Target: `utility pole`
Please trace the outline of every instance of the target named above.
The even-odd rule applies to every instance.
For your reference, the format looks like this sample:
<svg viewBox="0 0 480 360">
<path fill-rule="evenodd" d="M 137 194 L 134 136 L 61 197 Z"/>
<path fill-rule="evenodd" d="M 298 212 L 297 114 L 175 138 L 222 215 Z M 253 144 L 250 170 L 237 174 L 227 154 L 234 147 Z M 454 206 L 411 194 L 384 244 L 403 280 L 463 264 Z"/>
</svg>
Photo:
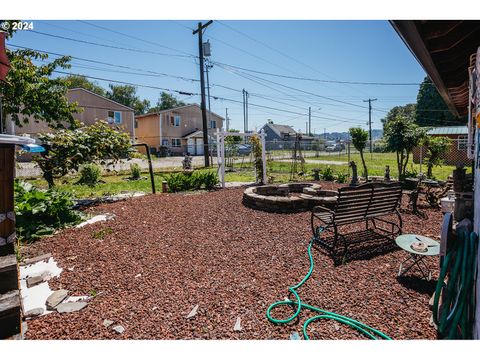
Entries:
<svg viewBox="0 0 480 360">
<path fill-rule="evenodd" d="M 199 22 L 197 30 L 193 30 L 193 35 L 198 34 L 199 58 L 200 72 L 201 94 L 201 101 L 202 121 L 203 131 L 204 153 L 204 163 L 205 167 L 209 167 L 210 165 L 209 157 L 208 140 L 207 113 L 206 112 L 205 85 L 204 68 L 203 39 L 202 41 L 203 30 L 214 22 L 211 20 L 206 23 Z"/>
<path fill-rule="evenodd" d="M 369 104 L 369 119 L 368 123 L 369 127 L 369 135 L 370 149 L 371 157 L 373 156 L 372 153 L 372 137 L 371 120 L 371 113 L 372 109 L 371 102 L 377 100 L 376 98 L 374 99 L 370 99 L 370 98 L 367 100 L 363 100 L 363 102 L 368 102 Z"/>
<path fill-rule="evenodd" d="M 324 128 L 324 140 L 326 140 L 326 128 Z"/>
<path fill-rule="evenodd" d="M 311 129 L 311 107 L 309 107 L 309 118 L 308 125 L 309 123 L 308 128 L 308 135 L 311 136 L 312 136 Z"/>
<path fill-rule="evenodd" d="M 211 122 L 211 114 L 210 95 L 209 74 L 209 69 L 213 67 L 213 65 L 210 65 L 210 63 L 208 59 L 207 58 L 205 67 L 206 69 L 207 85 L 207 89 L 208 107 L 208 123 L 210 126 Z"/>
<path fill-rule="evenodd" d="M 228 108 L 225 109 L 225 113 L 226 117 L 225 115 L 226 126 L 226 130 L 228 133 L 229 129 L 229 121 L 228 112 Z"/>
</svg>

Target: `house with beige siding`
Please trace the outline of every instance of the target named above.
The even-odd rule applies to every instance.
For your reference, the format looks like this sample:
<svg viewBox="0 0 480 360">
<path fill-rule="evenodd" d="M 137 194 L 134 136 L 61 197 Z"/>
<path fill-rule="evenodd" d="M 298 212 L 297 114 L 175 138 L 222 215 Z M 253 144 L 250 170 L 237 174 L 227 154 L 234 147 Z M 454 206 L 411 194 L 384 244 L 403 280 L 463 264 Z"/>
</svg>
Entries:
<svg viewBox="0 0 480 360">
<path fill-rule="evenodd" d="M 181 155 L 188 152 L 192 155 L 203 155 L 204 151 L 202 118 L 202 114 L 200 106 L 196 104 L 190 104 L 153 113 L 135 116 L 135 134 L 137 143 L 146 143 L 155 152 L 161 153 L 165 151 L 173 155 Z M 209 142 L 214 140 L 216 130 L 223 127 L 224 118 L 212 112 L 207 112 Z"/>
<path fill-rule="evenodd" d="M 69 89 L 66 95 L 70 103 L 76 102 L 83 111 L 74 114 L 73 117 L 86 125 L 92 125 L 100 120 L 105 120 L 113 127 L 117 127 L 129 134 L 133 142 L 135 138 L 134 117 L 134 110 L 126 106 L 82 88 Z M 50 132 L 55 131 L 50 128 L 46 122 L 42 121 L 37 121 L 31 118 L 28 123 L 20 127 L 11 123 L 10 126 L 9 133 L 20 135 L 28 135 L 35 138 L 40 133 Z"/>
</svg>

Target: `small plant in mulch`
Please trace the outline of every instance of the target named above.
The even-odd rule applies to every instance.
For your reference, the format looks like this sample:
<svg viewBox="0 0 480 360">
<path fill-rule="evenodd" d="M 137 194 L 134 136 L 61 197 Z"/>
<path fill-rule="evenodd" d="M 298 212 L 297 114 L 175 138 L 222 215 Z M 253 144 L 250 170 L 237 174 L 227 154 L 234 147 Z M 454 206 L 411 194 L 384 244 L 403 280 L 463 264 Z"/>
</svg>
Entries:
<svg viewBox="0 0 480 360">
<path fill-rule="evenodd" d="M 104 239 L 106 235 L 110 234 L 113 232 L 112 228 L 108 227 L 103 229 L 102 229 L 98 231 L 93 232 L 92 237 L 95 239 Z"/>
<path fill-rule="evenodd" d="M 82 219 L 81 213 L 72 209 L 73 203 L 70 193 L 62 192 L 55 189 L 43 190 L 38 189 L 29 183 L 15 180 L 15 202 L 16 224 L 17 238 L 22 241 L 34 241 L 44 236 L 53 234 L 55 230 L 61 228 L 79 223 Z"/>
<path fill-rule="evenodd" d="M 335 180 L 335 176 L 333 170 L 333 169 L 328 166 L 324 169 L 320 171 L 321 176 L 322 180 L 327 181 L 331 181 Z"/>
<path fill-rule="evenodd" d="M 93 187 L 99 183 L 100 182 L 101 174 L 101 169 L 98 165 L 91 163 L 93 164 L 88 164 L 84 165 L 80 171 L 80 178 L 77 182 L 77 184 L 87 185 L 91 187 Z"/>
<path fill-rule="evenodd" d="M 348 179 L 348 174 L 342 173 L 337 173 L 336 178 L 337 183 L 346 183 Z"/>
</svg>

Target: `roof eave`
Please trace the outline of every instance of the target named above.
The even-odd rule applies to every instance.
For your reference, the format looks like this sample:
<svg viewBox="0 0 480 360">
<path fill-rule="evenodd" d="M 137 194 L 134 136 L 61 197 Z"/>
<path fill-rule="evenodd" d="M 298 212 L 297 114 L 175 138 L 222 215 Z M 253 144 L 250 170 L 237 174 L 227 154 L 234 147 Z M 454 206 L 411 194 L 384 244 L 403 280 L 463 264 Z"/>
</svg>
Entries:
<svg viewBox="0 0 480 360">
<path fill-rule="evenodd" d="M 390 23 L 405 44 L 431 79 L 450 110 L 455 116 L 459 117 L 459 113 L 436 67 L 424 42 L 415 25 L 414 21 L 410 20 L 390 20 Z"/>
</svg>

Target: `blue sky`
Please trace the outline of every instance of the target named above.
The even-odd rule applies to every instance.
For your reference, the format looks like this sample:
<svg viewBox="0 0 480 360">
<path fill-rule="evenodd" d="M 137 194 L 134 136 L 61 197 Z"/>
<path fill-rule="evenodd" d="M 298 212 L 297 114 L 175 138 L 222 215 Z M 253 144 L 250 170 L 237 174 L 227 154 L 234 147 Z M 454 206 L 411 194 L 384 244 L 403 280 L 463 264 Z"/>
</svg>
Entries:
<svg viewBox="0 0 480 360">
<path fill-rule="evenodd" d="M 211 95 L 222 99 L 211 99 L 211 110 L 223 116 L 227 107 L 232 128 L 243 130 L 242 88 L 250 92 L 249 123 L 250 130 L 263 125 L 268 119 L 305 131 L 305 123 L 308 119 L 308 106 L 312 107 L 312 132 L 346 131 L 351 126 L 367 127 L 368 109 L 364 99 L 377 98 L 373 105 L 373 128 L 381 128 L 380 120 L 392 106 L 415 102 L 418 86 L 390 86 L 342 84 L 284 78 L 241 70 L 229 66 L 294 77 L 338 81 L 421 83 L 425 73 L 387 21 L 238 21 L 215 21 L 205 32 L 204 39 L 211 42 L 213 67 L 210 71 Z M 155 104 L 162 88 L 199 94 L 199 72 L 194 55 L 198 55 L 198 40 L 191 30 L 199 21 L 87 21 L 44 21 L 34 20 L 34 31 L 134 50 L 111 48 L 56 38 L 28 31 L 19 31 L 8 43 L 107 63 L 113 66 L 73 59 L 71 72 L 95 77 L 139 84 L 137 94 Z M 199 96 L 174 95 L 187 102 L 200 102 Z M 96 81 L 107 89 L 108 81 Z M 116 65 L 130 67 L 138 70 L 121 68 Z M 160 76 L 159 73 L 176 76 Z"/>
</svg>

